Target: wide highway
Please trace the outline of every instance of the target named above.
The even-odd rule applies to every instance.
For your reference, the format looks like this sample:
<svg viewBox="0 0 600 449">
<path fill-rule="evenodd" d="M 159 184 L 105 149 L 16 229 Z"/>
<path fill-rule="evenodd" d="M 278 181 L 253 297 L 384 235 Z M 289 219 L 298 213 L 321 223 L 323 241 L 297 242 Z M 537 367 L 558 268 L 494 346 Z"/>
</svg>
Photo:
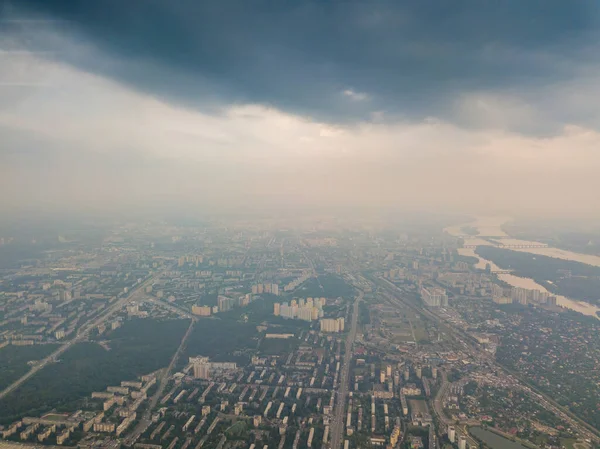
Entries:
<svg viewBox="0 0 600 449">
<path fill-rule="evenodd" d="M 344 421 L 344 413 L 347 400 L 349 373 L 352 357 L 352 349 L 356 336 L 359 312 L 358 311 L 359 304 L 365 294 L 360 290 L 354 302 L 351 324 L 347 337 L 345 345 L 345 352 L 343 362 L 341 368 L 341 373 L 332 422 L 330 427 L 331 431 L 331 449 L 339 449 L 343 435 Z"/>
</svg>

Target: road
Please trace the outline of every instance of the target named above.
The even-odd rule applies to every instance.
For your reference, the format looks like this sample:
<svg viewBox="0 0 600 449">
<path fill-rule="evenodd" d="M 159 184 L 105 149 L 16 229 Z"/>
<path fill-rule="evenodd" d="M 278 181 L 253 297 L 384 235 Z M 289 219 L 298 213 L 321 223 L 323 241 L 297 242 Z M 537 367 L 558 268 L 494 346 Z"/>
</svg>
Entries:
<svg viewBox="0 0 600 449">
<path fill-rule="evenodd" d="M 451 420 L 446 416 L 443 410 L 443 401 L 449 386 L 447 381 L 447 377 L 445 371 L 441 368 L 440 373 L 442 378 L 441 385 L 433 401 L 433 408 L 439 419 L 443 424 L 447 425 L 451 424 Z"/>
<path fill-rule="evenodd" d="M 0 401 L 48 365 L 55 362 L 58 357 L 74 345 L 86 339 L 89 332 L 103 322 L 129 302 L 145 294 L 145 287 L 151 284 L 157 276 L 161 276 L 163 272 L 150 277 L 136 287 L 132 291 L 129 295 L 119 299 L 105 309 L 97 316 L 92 318 L 80 326 L 74 338 L 64 344 L 51 354 L 42 360 L 24 375 L 0 392 Z"/>
<path fill-rule="evenodd" d="M 360 301 L 363 299 L 364 293 L 360 290 L 354 302 L 351 325 L 346 339 L 344 359 L 341 368 L 341 373 L 332 423 L 331 424 L 331 449 L 339 449 L 343 437 L 344 419 L 344 415 L 348 391 L 349 373 L 352 357 L 352 349 L 356 336 L 359 312 L 358 310 Z"/>
<path fill-rule="evenodd" d="M 319 279 L 319 277 L 313 261 L 308 255 L 305 250 L 302 253 L 308 264 L 311 271 L 312 275 L 316 280 L 319 285 L 321 291 L 325 296 L 325 291 L 321 282 Z"/>
<path fill-rule="evenodd" d="M 132 446 L 142 433 L 144 433 L 151 423 L 151 417 L 152 411 L 156 406 L 159 400 L 162 396 L 172 371 L 179 357 L 185 346 L 187 340 L 193 329 L 196 319 L 192 319 L 190 324 L 178 348 L 172 358 L 169 365 L 158 380 L 159 386 L 157 390 L 150 400 L 150 402 L 143 416 L 140 420 L 138 424 L 124 441 L 125 446 Z"/>
<path fill-rule="evenodd" d="M 159 306 L 163 307 L 172 312 L 182 317 L 186 318 L 190 318 L 190 319 L 194 317 L 190 312 L 178 306 L 157 298 L 150 296 L 145 297 L 145 301 L 153 303 Z"/>
</svg>

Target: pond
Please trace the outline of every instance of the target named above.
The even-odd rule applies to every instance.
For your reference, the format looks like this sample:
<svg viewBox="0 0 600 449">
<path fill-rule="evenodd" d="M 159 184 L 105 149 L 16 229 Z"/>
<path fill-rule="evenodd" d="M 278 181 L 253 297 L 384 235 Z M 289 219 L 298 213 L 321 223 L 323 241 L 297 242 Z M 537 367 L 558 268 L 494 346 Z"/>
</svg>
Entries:
<svg viewBox="0 0 600 449">
<path fill-rule="evenodd" d="M 469 427 L 469 433 L 478 438 L 484 442 L 492 449 L 527 449 L 519 443 L 512 441 L 493 432 L 489 430 L 478 427 Z"/>
</svg>

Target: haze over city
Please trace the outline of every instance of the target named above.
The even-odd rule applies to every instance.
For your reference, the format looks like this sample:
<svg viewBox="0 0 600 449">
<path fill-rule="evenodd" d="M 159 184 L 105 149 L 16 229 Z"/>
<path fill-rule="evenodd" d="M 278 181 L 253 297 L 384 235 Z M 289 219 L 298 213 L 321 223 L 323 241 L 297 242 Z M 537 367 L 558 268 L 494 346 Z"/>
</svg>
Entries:
<svg viewBox="0 0 600 449">
<path fill-rule="evenodd" d="M 600 162 L 599 114 L 595 99 L 600 95 L 600 67 L 597 60 L 599 4 L 585 1 L 422 2 L 305 2 L 175 1 L 24 1 L 4 1 L 1 8 L 0 48 L 0 179 L 2 211 L 17 217 L 28 212 L 118 214 L 126 211 L 219 213 L 227 211 L 336 210 L 373 213 L 384 211 L 428 211 L 549 217 L 597 218 Z"/>
<path fill-rule="evenodd" d="M 600 108 L 600 2 L 591 0 L 0 0 L 0 449 L 576 449 L 600 449 Z"/>
</svg>

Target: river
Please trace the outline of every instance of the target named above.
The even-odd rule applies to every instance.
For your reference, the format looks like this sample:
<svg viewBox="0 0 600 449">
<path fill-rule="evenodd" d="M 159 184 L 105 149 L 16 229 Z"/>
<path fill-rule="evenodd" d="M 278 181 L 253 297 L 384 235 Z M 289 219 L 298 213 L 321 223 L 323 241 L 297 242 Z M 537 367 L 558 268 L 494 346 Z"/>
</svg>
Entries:
<svg viewBox="0 0 600 449">
<path fill-rule="evenodd" d="M 488 445 L 492 449 L 526 449 L 526 447 L 521 444 L 508 439 L 493 432 L 489 430 L 478 427 L 469 427 L 469 433 L 474 436 L 478 438 Z"/>
<path fill-rule="evenodd" d="M 476 236 L 472 237 L 465 236 L 461 229 L 466 226 L 476 228 L 481 235 L 506 244 L 541 244 L 537 242 L 529 242 L 510 238 L 500 227 L 510 219 L 506 217 L 478 217 L 475 221 L 456 226 L 448 227 L 443 230 L 448 234 L 465 239 L 465 245 L 479 245 L 498 246 L 489 241 Z M 532 279 L 518 276 L 508 273 L 498 273 L 497 278 L 512 286 L 547 292 L 556 297 L 558 305 L 597 318 L 600 308 L 585 302 L 576 300 L 552 293 Z M 545 248 L 532 248 L 510 249 L 525 252 L 579 262 L 600 267 L 600 257 L 567 251 L 556 248 L 549 247 Z M 484 269 L 488 263 L 493 271 L 501 271 L 502 269 L 492 262 L 477 255 L 474 248 L 458 248 L 459 255 L 474 257 L 478 259 L 475 268 Z"/>
</svg>

